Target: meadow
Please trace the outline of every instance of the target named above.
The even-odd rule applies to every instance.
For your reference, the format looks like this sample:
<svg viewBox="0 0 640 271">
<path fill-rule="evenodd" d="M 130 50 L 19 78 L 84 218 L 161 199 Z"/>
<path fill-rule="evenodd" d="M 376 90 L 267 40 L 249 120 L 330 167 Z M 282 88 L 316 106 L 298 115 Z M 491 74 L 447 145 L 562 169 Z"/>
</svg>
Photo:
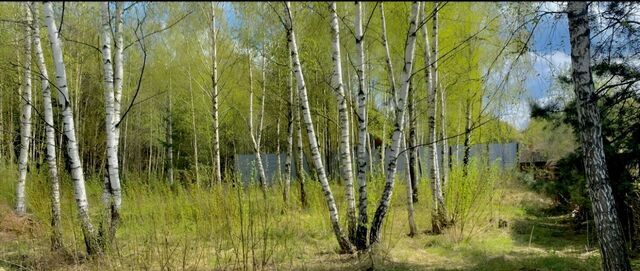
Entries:
<svg viewBox="0 0 640 271">
<path fill-rule="evenodd" d="M 530 190 L 521 180 L 524 173 L 490 167 L 475 167 L 465 179 L 455 166 L 447 192 L 447 208 L 456 222 L 441 235 L 427 234 L 430 223 L 430 192 L 427 180 L 422 180 L 418 186 L 419 200 L 415 205 L 416 221 L 420 234 L 409 238 L 404 181 L 395 188 L 392 205 L 380 244 L 367 251 L 352 255 L 340 254 L 326 214 L 326 206 L 318 183 L 310 179 L 306 181 L 308 207 L 300 208 L 298 189 L 293 189 L 289 204 L 284 202 L 281 187 L 275 184 L 264 195 L 257 185 L 241 185 L 231 182 L 209 188 L 180 185 L 169 186 L 160 179 L 129 175 L 124 183 L 124 202 L 122 210 L 122 223 L 113 247 L 102 255 L 87 257 L 71 192 L 73 187 L 68 178 L 62 178 L 62 197 L 64 250 L 55 252 L 50 251 L 50 206 L 45 171 L 33 172 L 28 185 L 28 216 L 21 218 L 15 216 L 10 207 L 13 203 L 13 183 L 8 181 L 1 182 L 0 266 L 6 270 L 338 270 L 599 270 L 600 264 L 596 236 L 592 233 L 572 230 L 568 215 L 550 215 L 552 201 Z M 92 217 L 99 225 L 104 213 L 101 203 L 102 189 L 100 180 L 94 178 L 87 182 Z M 383 188 L 381 178 L 372 177 L 370 181 L 370 204 L 374 204 Z M 337 183 L 331 184 L 343 215 L 345 210 L 342 187 Z M 15 174 L 15 168 L 5 166 L 0 172 L 3 180 L 11 180 Z"/>
</svg>

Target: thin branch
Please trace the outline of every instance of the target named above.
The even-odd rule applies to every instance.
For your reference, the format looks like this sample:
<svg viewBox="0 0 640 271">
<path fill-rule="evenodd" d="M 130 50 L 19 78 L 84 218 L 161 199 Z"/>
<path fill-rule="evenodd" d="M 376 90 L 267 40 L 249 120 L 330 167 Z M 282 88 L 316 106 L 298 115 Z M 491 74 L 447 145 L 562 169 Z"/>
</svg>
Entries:
<svg viewBox="0 0 640 271">
<path fill-rule="evenodd" d="M 60 24 L 58 28 L 58 34 L 61 35 L 61 30 L 64 22 L 65 8 L 65 3 L 66 2 L 62 1 L 62 6 L 61 19 Z"/>
<path fill-rule="evenodd" d="M 144 39 L 155 34 L 165 31 L 171 28 L 176 25 L 183 20 L 188 16 L 194 12 L 190 11 L 184 15 L 174 22 L 169 25 L 165 27 L 151 32 L 140 37 L 138 37 L 136 41 L 132 42 L 123 48 L 123 51 L 127 50 L 128 48 L 138 42 L 139 42 Z"/>
</svg>

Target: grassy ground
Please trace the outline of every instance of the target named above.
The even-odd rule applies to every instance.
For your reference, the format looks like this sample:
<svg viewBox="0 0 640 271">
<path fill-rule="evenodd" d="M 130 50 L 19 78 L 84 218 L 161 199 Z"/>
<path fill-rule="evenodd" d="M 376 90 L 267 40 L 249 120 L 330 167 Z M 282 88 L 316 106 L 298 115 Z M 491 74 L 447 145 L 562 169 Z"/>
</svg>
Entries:
<svg viewBox="0 0 640 271">
<path fill-rule="evenodd" d="M 491 169 L 473 171 L 466 179 L 454 170 L 449 187 L 447 205 L 449 212 L 458 214 L 456 226 L 437 236 L 422 233 L 412 238 L 407 236 L 408 229 L 404 183 L 400 180 L 395 189 L 391 209 L 385 224 L 382 244 L 369 252 L 356 255 L 337 254 L 337 244 L 331 232 L 325 205 L 319 185 L 307 181 L 309 209 L 299 208 L 297 184 L 292 189 L 291 203 L 283 203 L 280 187 L 273 186 L 265 199 L 259 189 L 228 186 L 218 187 L 213 190 L 167 186 L 160 180 L 141 181 L 133 176 L 125 176 L 122 216 L 123 222 L 118 232 L 116 245 L 101 258 L 85 257 L 82 238 L 71 192 L 73 187 L 67 177 L 63 178 L 63 224 L 65 251 L 52 253 L 49 249 L 49 219 L 48 188 L 45 171 L 31 173 L 28 184 L 28 208 L 30 215 L 25 218 L 17 218 L 12 214 L 15 168 L 0 168 L 0 222 L 0 270 L 251 270 L 258 269 L 283 270 L 599 270 L 600 262 L 596 239 L 592 232 L 573 231 L 566 216 L 549 216 L 545 210 L 552 206 L 549 200 L 524 188 L 513 174 L 501 173 Z M 424 181 L 419 185 L 420 200 L 416 205 L 416 222 L 421 232 L 428 230 L 430 224 L 428 183 Z M 99 227 L 102 214 L 100 180 L 87 180 L 94 225 Z M 370 187 L 369 212 L 373 213 L 383 182 L 373 178 Z M 332 187 L 340 208 L 342 221 L 345 215 L 342 186 L 333 183 Z M 507 222 L 506 227 L 498 227 L 502 220 Z"/>
</svg>

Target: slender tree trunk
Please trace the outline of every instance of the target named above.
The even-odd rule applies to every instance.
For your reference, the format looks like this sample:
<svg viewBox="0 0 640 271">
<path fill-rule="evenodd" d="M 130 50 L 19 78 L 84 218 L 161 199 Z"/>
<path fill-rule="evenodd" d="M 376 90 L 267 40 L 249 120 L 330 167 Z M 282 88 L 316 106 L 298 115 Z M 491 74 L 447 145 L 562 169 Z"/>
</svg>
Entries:
<svg viewBox="0 0 640 271">
<path fill-rule="evenodd" d="M 395 182 L 395 176 L 400 145 L 403 137 L 404 124 L 404 113 L 407 100 L 412 71 L 419 14 L 420 6 L 419 2 L 413 2 L 410 20 L 410 24 L 405 45 L 404 60 L 404 64 L 401 77 L 402 83 L 397 96 L 395 111 L 395 122 L 390 151 L 387 154 L 389 162 L 386 172 L 386 177 L 385 186 L 371 225 L 370 238 L 371 245 L 378 243 L 381 237 L 382 224 L 387 213 L 390 203 Z"/>
<path fill-rule="evenodd" d="M 409 232 L 408 237 L 414 237 L 417 233 L 417 227 L 415 223 L 415 219 L 414 214 L 415 214 L 414 207 L 414 202 L 415 202 L 413 189 L 413 185 L 410 178 L 411 173 L 410 171 L 410 167 L 407 167 L 407 173 L 406 184 L 407 188 L 406 192 L 407 202 L 408 220 L 409 226 Z M 410 164 L 410 160 L 408 152 L 405 151 L 404 156 L 406 164 L 408 165 Z M 403 141 L 403 147 L 406 149 L 408 145 L 405 138 Z"/>
<path fill-rule="evenodd" d="M 169 184 L 172 185 L 174 184 L 174 180 L 173 167 L 174 163 L 173 158 L 173 126 L 172 103 L 172 98 L 171 94 L 172 88 L 171 79 L 169 79 L 168 102 L 167 123 L 166 138 L 167 144 L 167 148 L 168 178 Z M 125 132 L 126 134 L 126 127 Z"/>
<path fill-rule="evenodd" d="M 127 150 L 127 144 L 128 124 L 128 119 L 125 119 L 124 122 L 125 127 L 124 128 L 124 132 L 122 148 L 122 168 L 121 166 L 122 171 L 121 172 L 123 176 L 127 173 L 127 159 L 128 155 Z"/>
<path fill-rule="evenodd" d="M 196 182 L 196 186 L 200 187 L 199 172 L 199 166 L 198 147 L 198 143 L 196 125 L 196 121 L 194 101 L 193 95 L 192 84 L 192 78 L 190 68 L 189 69 L 188 73 L 189 79 L 189 88 L 191 100 L 192 127 L 193 138 L 194 158 L 195 174 Z"/>
<path fill-rule="evenodd" d="M 437 155 L 437 136 L 436 121 L 438 89 L 438 28 L 437 24 L 438 14 L 438 4 L 435 2 L 433 13 L 433 29 L 432 33 L 433 47 L 428 46 L 429 39 L 426 25 L 423 29 L 423 33 L 425 37 L 425 64 L 430 66 L 427 76 L 429 81 L 427 82 L 429 90 L 428 97 L 428 105 L 429 117 L 428 121 L 429 131 L 429 154 L 432 163 L 431 168 L 431 186 L 433 203 L 431 216 L 432 218 L 432 233 L 439 234 L 446 224 L 446 213 L 444 203 L 444 196 L 442 190 L 442 180 L 440 172 L 440 165 L 439 161 L 442 157 Z M 431 49 L 431 56 L 428 52 L 428 49 Z M 443 157 L 442 163 L 446 163 Z M 426 9 L 424 15 L 426 18 Z"/>
<path fill-rule="evenodd" d="M 21 103 L 22 107 L 21 118 L 21 125 L 20 129 L 21 135 L 19 161 L 18 159 L 19 177 L 16 189 L 16 215 L 21 216 L 26 215 L 26 193 L 25 188 L 28 166 L 29 148 L 32 136 L 31 122 L 32 100 L 32 91 L 31 64 L 32 60 L 31 53 L 32 48 L 31 27 L 32 16 L 27 3 L 23 3 L 26 23 L 24 31 L 24 50 L 25 56 L 23 68 L 24 73 L 23 78 L 23 88 L 21 94 Z"/>
<path fill-rule="evenodd" d="M 249 122 L 250 134 L 253 145 L 254 152 L 256 157 L 256 161 L 255 165 L 258 173 L 259 182 L 263 191 L 266 191 L 266 175 L 264 169 L 260 152 L 261 136 L 262 126 L 264 111 L 264 98 L 265 90 L 263 86 L 263 93 L 261 105 L 261 115 L 259 123 L 258 131 L 255 131 L 253 120 L 253 99 L 254 95 L 253 90 L 253 79 L 251 65 L 252 67 L 252 59 L 250 55 L 248 61 L 249 69 L 249 78 L 250 86 L 249 93 L 250 91 L 249 102 Z M 264 81 L 264 75 L 263 78 Z"/>
<path fill-rule="evenodd" d="M 31 161 L 31 163 L 34 168 L 38 168 L 38 162 L 36 155 L 36 151 L 37 147 L 36 140 L 37 130 L 38 132 L 37 122 L 31 122 L 31 134 L 29 137 L 29 156 L 26 161 Z M 31 99 L 30 104 L 31 108 L 38 108 L 37 99 L 37 94 L 35 97 L 31 92 Z M 31 38 L 32 30 L 28 34 L 27 39 L 30 39 L 31 47 L 30 51 L 33 52 L 33 46 Z M 31 27 L 32 20 L 30 20 L 29 27 Z M 33 77 L 31 80 L 31 87 L 33 83 Z M 30 69 L 32 64 L 33 63 L 29 63 Z M 26 4 L 28 10 L 29 3 Z M 32 53 L 30 53 L 30 56 L 32 60 Z"/>
<path fill-rule="evenodd" d="M 354 247 L 344 234 L 341 228 L 338 214 L 338 210 L 332 193 L 329 184 L 319 151 L 311 115 L 307 94 L 307 90 L 301 65 L 300 63 L 295 33 L 293 27 L 293 21 L 289 2 L 285 2 L 285 12 L 286 28 L 288 43 L 293 62 L 293 68 L 297 81 L 297 85 L 299 92 L 300 103 L 310 145 L 313 163 L 323 190 L 325 199 L 329 210 L 330 218 L 333 230 L 341 249 L 346 252 L 354 252 Z"/>
<path fill-rule="evenodd" d="M 435 90 L 433 83 L 433 67 L 432 63 L 430 42 L 427 25 L 425 24 L 422 28 L 422 32 L 424 39 L 424 43 L 425 43 L 423 55 L 425 68 L 425 76 L 427 88 L 427 112 L 428 116 L 427 123 L 427 140 L 429 143 L 427 146 L 427 161 L 430 165 L 429 178 L 431 183 L 432 193 L 434 186 L 434 182 L 439 179 L 439 169 L 437 156 L 436 139 L 436 123 L 435 119 L 437 108 Z M 426 3 L 423 7 L 423 14 L 424 20 L 427 20 Z"/>
<path fill-rule="evenodd" d="M 15 151 L 16 146 L 14 146 L 15 138 L 14 134 L 15 130 L 14 113 L 14 102 L 9 102 L 10 121 L 9 124 L 10 125 L 9 130 L 10 132 L 8 136 L 9 137 L 10 159 L 10 164 L 15 162 L 19 164 L 19 153 L 17 158 L 16 155 L 16 149 Z M 23 70 L 17 69 L 17 75 L 16 73 L 17 81 L 15 82 L 21 82 L 22 80 Z M 14 44 L 15 48 L 20 48 L 19 38 L 17 34 L 14 40 Z M 18 85 L 17 91 L 20 98 L 22 94 L 22 85 Z M 19 52 L 16 56 L 16 60 L 18 64 L 21 63 L 21 55 Z M 20 103 L 20 108 L 23 103 Z"/>
<path fill-rule="evenodd" d="M 288 86 L 289 94 L 289 100 L 287 122 L 287 151 L 285 159 L 284 171 L 284 186 L 283 197 L 285 202 L 288 206 L 290 195 L 291 173 L 291 166 L 293 154 L 294 114 L 294 110 L 298 110 L 295 104 L 294 95 L 293 78 L 291 58 L 290 53 L 289 56 Z"/>
<path fill-rule="evenodd" d="M 39 14 L 38 9 L 33 1 L 30 6 L 34 18 L 33 25 L 33 43 L 35 50 L 36 62 L 40 71 L 42 88 L 46 138 L 46 158 L 49 168 L 49 173 L 51 180 L 51 225 L 52 229 L 51 244 L 53 251 L 62 248 L 62 235 L 60 223 L 60 191 L 58 174 L 56 160 L 56 151 L 55 134 L 53 112 L 53 108 L 51 98 L 51 91 L 48 72 L 45 62 L 41 42 L 40 31 Z"/>
<path fill-rule="evenodd" d="M 345 196 L 347 203 L 347 229 L 349 238 L 351 242 L 356 242 L 356 229 L 357 225 L 356 208 L 353 183 L 352 161 L 350 139 L 350 127 L 343 81 L 342 80 L 342 74 L 339 31 L 339 27 L 336 3 L 332 1 L 329 6 L 331 13 L 332 47 L 332 57 L 334 69 L 332 84 L 337 100 L 340 128 L 340 165 L 341 173 L 345 186 Z"/>
<path fill-rule="evenodd" d="M 358 110 L 357 114 L 358 122 L 357 166 L 358 164 L 357 174 L 359 197 L 359 216 L 355 244 L 359 249 L 363 249 L 368 246 L 367 235 L 369 221 L 367 211 L 367 170 L 369 159 L 367 152 L 368 141 L 367 130 L 367 91 L 365 83 L 364 64 L 364 39 L 362 25 L 362 11 L 361 2 L 355 2 L 355 38 L 357 54 L 355 60 L 356 74 L 358 78 L 358 83 L 357 102 Z"/>
<path fill-rule="evenodd" d="M 442 176 L 442 186 L 443 194 L 446 189 L 449 177 L 450 163 L 450 154 L 447 136 L 446 125 L 446 115 L 447 117 L 446 108 L 446 95 L 445 90 L 442 86 L 439 81 L 439 90 L 441 106 L 440 109 L 440 117 L 441 125 L 440 136 L 442 143 Z"/>
<path fill-rule="evenodd" d="M 121 200 L 121 190 L 120 185 L 118 155 L 117 153 L 118 147 L 116 137 L 115 122 L 120 120 L 115 117 L 114 106 L 114 78 L 112 61 L 111 56 L 111 22 L 108 2 L 102 2 L 102 55 L 104 74 L 104 90 L 106 118 L 105 123 L 105 128 L 107 140 L 107 160 L 108 182 L 105 183 L 105 203 L 108 217 L 110 214 L 109 225 L 109 232 L 106 240 L 110 242 L 115 236 L 115 232 L 119 223 Z"/>
<path fill-rule="evenodd" d="M 276 166 L 275 179 L 279 182 L 277 183 L 281 184 L 282 178 L 281 170 L 282 166 L 280 152 L 280 118 L 281 117 L 277 116 L 276 123 L 276 151 L 275 149 L 276 157 Z M 281 111 L 281 107 L 279 107 L 279 111 Z"/>
<path fill-rule="evenodd" d="M 120 121 L 121 109 L 121 102 L 123 87 L 123 73 L 124 75 L 123 67 L 124 63 L 123 56 L 124 45 L 123 34 L 123 10 L 124 12 L 123 2 L 116 2 L 114 42 L 115 53 L 114 56 L 114 102 L 113 111 L 115 147 L 116 159 L 118 156 L 118 150 L 120 139 L 120 130 L 119 126 L 114 126 Z"/>
<path fill-rule="evenodd" d="M 600 115 L 597 105 L 598 98 L 595 92 L 591 73 L 590 34 L 588 6 L 588 2 L 569 2 L 567 8 L 571 48 L 572 68 L 572 75 L 576 97 L 580 138 L 583 151 L 583 158 L 588 188 L 593 210 L 595 223 L 599 240 L 603 270 L 631 270 L 621 226 L 616 209 L 615 202 L 609 180 L 603 144 Z"/>
<path fill-rule="evenodd" d="M 413 196 L 412 195 L 412 199 L 414 203 L 418 202 L 417 187 L 419 175 L 418 168 L 417 127 L 417 120 L 415 104 L 416 102 L 416 95 L 411 84 L 409 91 L 408 105 L 409 125 L 409 138 L 408 147 L 409 163 L 407 164 L 409 169 L 409 179 L 411 183 Z"/>
<path fill-rule="evenodd" d="M 45 22 L 47 26 L 49 39 L 52 47 L 52 52 L 56 73 L 56 81 L 58 92 L 58 100 L 62 109 L 64 128 L 64 134 L 66 138 L 67 151 L 70 160 L 71 170 L 71 175 L 74 185 L 74 194 L 76 202 L 87 249 L 88 254 L 97 254 L 101 253 L 100 249 L 97 244 L 97 240 L 93 226 L 90 220 L 88 203 L 85 186 L 84 174 L 78 151 L 73 115 L 73 111 L 69 94 L 65 67 L 61 45 L 57 28 L 54 19 L 52 2 L 44 2 L 44 10 Z"/>
<path fill-rule="evenodd" d="M 215 6 L 214 2 L 211 2 L 212 17 L 210 33 L 211 45 L 212 69 L 212 107 L 213 129 L 213 181 L 220 185 L 221 181 L 220 147 L 219 138 L 218 97 L 218 86 L 217 63 L 217 36 L 216 23 Z"/>
<path fill-rule="evenodd" d="M 464 147 L 463 162 L 463 176 L 467 176 L 468 174 L 468 168 L 470 156 L 470 152 L 471 126 L 472 125 L 471 114 L 472 110 L 471 103 L 470 99 L 467 99 L 466 104 L 465 132 L 463 147 Z"/>
<path fill-rule="evenodd" d="M 438 17 L 440 6 L 438 2 L 434 2 L 433 30 L 432 32 L 433 38 L 433 48 L 434 63 L 433 86 L 438 89 L 434 92 L 439 95 L 441 104 L 440 111 L 441 130 L 440 131 L 442 160 L 440 165 L 441 167 L 441 176 L 440 189 L 444 198 L 444 191 L 446 188 L 449 177 L 448 177 L 450 168 L 449 153 L 449 148 L 446 129 L 446 95 L 445 90 L 439 80 L 438 68 L 439 56 L 439 24 Z"/>
<path fill-rule="evenodd" d="M 148 140 L 149 152 L 147 162 L 147 181 L 150 181 L 152 176 L 152 172 L 153 154 L 153 143 L 154 131 L 154 127 L 151 127 L 149 137 L 148 135 L 149 142 Z M 198 177 L 197 173 L 196 172 L 196 177 Z M 196 185 L 199 185 L 198 181 Z"/>
<path fill-rule="evenodd" d="M 296 164 L 297 168 L 297 176 L 300 187 L 300 198 L 302 207 L 305 208 L 308 206 L 306 193 L 305 186 L 305 178 L 304 159 L 303 144 L 302 129 L 302 125 L 301 108 L 299 95 L 295 95 L 296 100 L 296 104 L 295 108 L 296 112 L 296 122 L 297 152 L 297 160 Z M 291 71 L 293 77 L 293 64 L 291 65 Z M 291 58 L 291 63 L 294 61 Z"/>
<path fill-rule="evenodd" d="M 393 97 L 393 103 L 395 107 L 396 99 L 396 86 L 395 73 L 392 62 L 390 52 L 389 46 L 387 40 L 386 21 L 383 3 L 380 1 L 381 22 L 382 28 L 382 40 L 383 46 L 385 50 L 385 61 L 389 84 L 390 84 L 390 92 Z M 383 124 L 383 130 L 382 145 L 380 154 L 381 162 L 381 172 L 384 172 L 385 168 L 385 158 L 387 133 L 386 130 L 386 120 Z M 385 109 L 385 118 L 387 114 L 386 113 L 387 111 Z"/>
</svg>

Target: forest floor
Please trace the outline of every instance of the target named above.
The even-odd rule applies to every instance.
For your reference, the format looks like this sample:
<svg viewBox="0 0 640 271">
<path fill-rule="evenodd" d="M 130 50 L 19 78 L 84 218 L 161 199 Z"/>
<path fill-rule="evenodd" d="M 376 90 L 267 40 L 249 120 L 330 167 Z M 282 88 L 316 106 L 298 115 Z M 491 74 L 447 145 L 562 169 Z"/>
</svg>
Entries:
<svg viewBox="0 0 640 271">
<path fill-rule="evenodd" d="M 247 213 L 239 213 L 240 219 L 245 215 L 247 219 L 229 220 L 236 212 L 205 198 L 204 194 L 178 194 L 175 199 L 167 199 L 165 195 L 154 195 L 133 191 L 124 199 L 131 201 L 123 215 L 123 224 L 118 236 L 118 251 L 101 258 L 88 258 L 83 255 L 82 237 L 72 212 L 74 202 L 69 194 L 63 201 L 63 219 L 66 249 L 62 252 L 49 251 L 46 189 L 31 188 L 30 192 L 43 200 L 28 205 L 34 211 L 25 218 L 16 218 L 11 209 L 11 183 L 0 186 L 0 271 L 7 270 L 243 270 L 256 269 L 279 270 L 600 270 L 600 258 L 592 224 L 587 229 L 574 230 L 568 215 L 555 215 L 550 211 L 553 205 L 551 200 L 527 189 L 522 183 L 503 184 L 497 197 L 500 204 L 489 213 L 477 215 L 437 236 L 425 234 L 429 224 L 427 196 L 416 205 L 416 221 L 421 232 L 416 236 L 408 238 L 403 185 L 398 185 L 383 235 L 383 242 L 372 251 L 358 255 L 345 255 L 337 253 L 337 245 L 331 233 L 321 196 L 310 196 L 310 205 L 319 207 L 304 210 L 296 209 L 271 216 L 258 216 L 257 220 L 248 219 L 259 207 L 249 204 Z M 99 181 L 88 189 L 93 204 L 94 217 L 99 212 Z M 229 229 L 212 227 L 208 216 L 193 210 L 200 210 L 204 213 L 223 208 L 212 216 L 220 223 L 232 224 Z M 309 185 L 309 194 L 321 194 L 318 187 Z M 633 259 L 634 268 L 640 268 L 640 260 Z M 428 186 L 424 184 L 418 188 L 428 193 Z M 236 195 L 227 192 L 227 199 L 233 200 Z M 70 184 L 63 185 L 63 191 L 70 191 Z M 259 199 L 259 192 L 247 197 Z M 228 236 L 224 242 L 216 237 Z M 179 198 L 191 198 L 189 203 Z M 467 217 L 475 216 L 472 211 Z"/>
</svg>

